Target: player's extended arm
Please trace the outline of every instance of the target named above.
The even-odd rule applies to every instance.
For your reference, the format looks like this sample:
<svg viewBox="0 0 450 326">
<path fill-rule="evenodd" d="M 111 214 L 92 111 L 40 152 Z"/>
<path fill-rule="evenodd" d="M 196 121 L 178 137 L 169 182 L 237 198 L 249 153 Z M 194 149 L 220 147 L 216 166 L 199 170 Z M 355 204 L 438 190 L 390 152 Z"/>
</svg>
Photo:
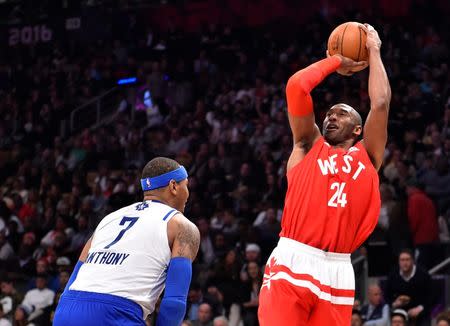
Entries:
<svg viewBox="0 0 450 326">
<path fill-rule="evenodd" d="M 297 72 L 289 78 L 286 88 L 286 92 L 288 112 L 289 121 L 293 136 L 294 146 L 298 145 L 303 146 L 312 144 L 320 136 L 320 132 L 316 124 L 313 109 L 313 102 L 310 93 L 323 79 L 340 67 L 341 63 L 341 58 L 334 56 L 319 61 Z"/>
<path fill-rule="evenodd" d="M 387 139 L 387 128 L 389 108 L 391 97 L 391 91 L 389 82 L 380 54 L 381 41 L 376 31 L 372 26 L 365 24 L 364 28 L 367 34 L 367 46 L 369 53 L 369 82 L 368 89 L 370 100 L 370 110 L 364 128 L 363 143 L 374 165 L 377 170 L 381 167 Z"/>
<path fill-rule="evenodd" d="M 185 315 L 186 309 L 186 302 L 192 275 L 192 262 L 195 258 L 199 249 L 200 239 L 200 233 L 196 226 L 179 213 L 173 217 L 169 223 L 168 228 L 169 238 L 171 233 L 175 233 L 172 248 L 172 258 L 169 264 L 167 275 L 165 291 L 160 307 L 156 325 L 159 326 L 176 326 L 180 325 Z"/>
</svg>

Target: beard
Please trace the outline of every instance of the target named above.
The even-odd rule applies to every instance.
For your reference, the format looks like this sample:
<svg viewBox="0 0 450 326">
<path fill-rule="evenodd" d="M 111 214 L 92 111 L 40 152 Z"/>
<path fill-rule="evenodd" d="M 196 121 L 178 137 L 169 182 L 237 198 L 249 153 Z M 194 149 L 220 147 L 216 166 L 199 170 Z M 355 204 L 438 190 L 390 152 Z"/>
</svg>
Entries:
<svg viewBox="0 0 450 326">
<path fill-rule="evenodd" d="M 344 142 L 345 141 L 350 138 L 351 138 L 351 136 L 349 137 L 343 134 L 343 132 L 339 130 L 332 130 L 334 131 L 325 130 L 323 134 L 325 139 L 330 145 L 334 146 Z"/>
<path fill-rule="evenodd" d="M 323 129 L 323 136 L 324 138 L 330 145 L 335 146 L 343 143 L 351 139 L 354 143 L 358 137 L 353 133 L 354 127 L 355 126 L 349 126 L 335 130 L 329 130 Z"/>
</svg>

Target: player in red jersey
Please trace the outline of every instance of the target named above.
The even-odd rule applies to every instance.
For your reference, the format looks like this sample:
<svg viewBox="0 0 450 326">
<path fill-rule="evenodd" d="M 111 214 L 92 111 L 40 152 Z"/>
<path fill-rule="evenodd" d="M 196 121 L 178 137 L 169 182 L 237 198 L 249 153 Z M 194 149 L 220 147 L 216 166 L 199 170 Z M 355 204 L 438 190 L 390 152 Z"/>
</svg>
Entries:
<svg viewBox="0 0 450 326">
<path fill-rule="evenodd" d="M 350 253 L 359 247 L 376 226 L 380 207 L 379 182 L 377 172 L 381 165 L 387 138 L 387 122 L 391 93 L 388 79 L 380 55 L 381 38 L 371 25 L 360 25 L 367 33 L 367 46 L 369 53 L 369 84 L 370 110 L 364 128 L 363 139 L 358 141 L 363 129 L 360 114 L 346 104 L 337 104 L 330 108 L 323 123 L 323 137 L 315 123 L 312 100 L 310 93 L 325 77 L 335 71 L 344 75 L 350 75 L 353 68 L 367 64 L 336 55 L 317 62 L 295 73 L 289 80 L 286 88 L 289 120 L 294 140 L 294 147 L 287 165 L 288 188 L 286 196 L 279 243 L 270 256 L 266 267 L 259 299 L 259 320 L 261 326 L 288 325 L 315 325 L 319 326 L 338 325 L 349 326 L 354 298 L 354 274 L 350 259 Z"/>
</svg>

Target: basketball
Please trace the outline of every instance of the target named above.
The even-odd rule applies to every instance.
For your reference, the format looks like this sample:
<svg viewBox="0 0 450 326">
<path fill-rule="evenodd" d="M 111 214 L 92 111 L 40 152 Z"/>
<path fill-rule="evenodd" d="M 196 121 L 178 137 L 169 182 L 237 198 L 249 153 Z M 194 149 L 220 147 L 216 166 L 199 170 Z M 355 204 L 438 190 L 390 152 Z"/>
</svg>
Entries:
<svg viewBox="0 0 450 326">
<path fill-rule="evenodd" d="M 368 61 L 368 52 L 366 46 L 366 32 L 358 26 L 361 24 L 354 22 L 346 22 L 335 28 L 330 35 L 328 41 L 328 51 L 330 55 L 339 54 L 355 61 Z M 362 67 L 360 70 L 364 69 L 366 67 Z"/>
</svg>

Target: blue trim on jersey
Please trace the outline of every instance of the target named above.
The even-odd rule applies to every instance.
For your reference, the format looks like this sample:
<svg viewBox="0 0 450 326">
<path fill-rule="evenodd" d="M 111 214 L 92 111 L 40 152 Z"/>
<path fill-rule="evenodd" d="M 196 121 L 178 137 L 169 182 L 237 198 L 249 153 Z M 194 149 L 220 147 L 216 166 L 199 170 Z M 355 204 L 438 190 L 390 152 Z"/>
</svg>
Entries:
<svg viewBox="0 0 450 326">
<path fill-rule="evenodd" d="M 133 301 L 122 297 L 109 294 L 70 290 L 64 292 L 61 297 L 54 315 L 53 326 L 96 326 L 100 325 L 105 326 L 121 325 L 130 326 L 145 326 L 145 322 L 143 318 L 143 311 L 140 305 Z"/>
<path fill-rule="evenodd" d="M 169 216 L 169 215 L 175 211 L 177 210 L 173 209 L 171 210 L 163 217 L 163 221 L 165 221 Z"/>
<path fill-rule="evenodd" d="M 79 271 L 80 267 L 85 263 L 79 260 L 78 261 L 75 266 L 70 277 L 68 282 L 64 290 L 64 292 L 69 290 L 70 287 L 75 280 Z"/>
<path fill-rule="evenodd" d="M 149 178 L 145 178 L 141 179 L 141 187 L 143 191 L 147 191 L 156 189 L 164 187 L 168 185 L 171 180 L 175 180 L 176 182 L 180 182 L 188 177 L 188 174 L 186 170 L 183 166 L 181 166 L 174 170 L 160 175 L 155 177 Z"/>
<path fill-rule="evenodd" d="M 182 322 L 186 312 L 186 302 L 192 275 L 192 264 L 191 260 L 185 257 L 175 257 L 170 260 L 167 276 L 164 296 L 161 303 L 156 325 L 159 326 L 178 326 Z"/>
</svg>

